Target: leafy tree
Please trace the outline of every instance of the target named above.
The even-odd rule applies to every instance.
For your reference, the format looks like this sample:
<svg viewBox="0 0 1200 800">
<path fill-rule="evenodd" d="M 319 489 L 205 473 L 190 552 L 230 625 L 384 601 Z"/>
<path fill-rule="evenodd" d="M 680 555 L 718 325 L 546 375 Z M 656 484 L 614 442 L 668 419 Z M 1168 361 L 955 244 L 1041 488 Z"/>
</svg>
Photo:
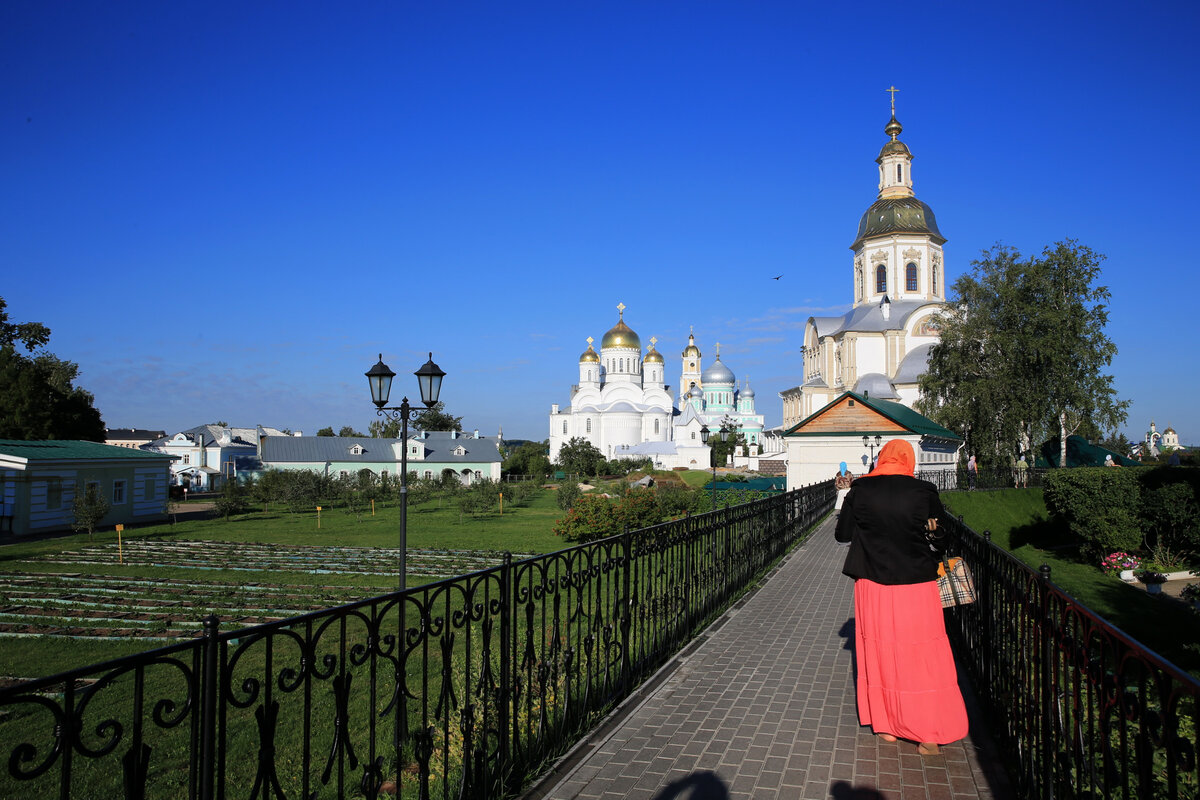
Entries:
<svg viewBox="0 0 1200 800">
<path fill-rule="evenodd" d="M 622 526 L 632 530 L 652 526 L 662 521 L 663 511 L 657 497 L 655 490 L 646 488 L 631 488 L 624 494 L 617 506 L 617 515 Z"/>
<path fill-rule="evenodd" d="M 224 483 L 222 494 L 214 501 L 214 508 L 219 515 L 226 519 L 245 511 L 248 491 L 236 480 L 229 480 Z"/>
<path fill-rule="evenodd" d="M 503 473 L 515 475 L 543 476 L 549 473 L 551 469 L 551 465 L 547 455 L 548 441 L 540 442 L 525 442 L 509 454 L 502 464 Z"/>
<path fill-rule="evenodd" d="M 352 426 L 346 425 L 339 428 L 337 435 L 340 437 L 356 437 L 363 438 L 364 434 L 356 430 Z"/>
<path fill-rule="evenodd" d="M 607 497 L 594 494 L 586 494 L 579 497 L 565 517 L 557 521 L 552 529 L 554 533 L 569 542 L 588 542 L 618 534 L 623 531 L 623 525 L 617 513 L 616 504 Z"/>
<path fill-rule="evenodd" d="M 572 437 L 560 450 L 558 456 L 558 468 L 569 474 L 592 476 L 596 475 L 605 464 L 604 456 L 590 441 L 581 437 Z"/>
<path fill-rule="evenodd" d="M 421 411 L 413 420 L 410 427 L 422 431 L 453 431 L 462 432 L 461 416 L 456 417 L 446 412 L 443 402 L 439 401 L 433 407 Z"/>
<path fill-rule="evenodd" d="M 217 427 L 229 427 L 228 422 L 221 420 L 223 421 L 219 421 L 211 423 L 210 424 Z"/>
<path fill-rule="evenodd" d="M 569 511 L 582 494 L 577 482 L 573 480 L 568 480 L 560 484 L 556 492 L 556 503 L 559 508 L 565 511 Z"/>
<path fill-rule="evenodd" d="M 724 467 L 728 462 L 728 458 L 733 455 L 737 446 L 746 446 L 745 436 L 737 431 L 737 422 L 727 417 L 722 420 L 719 428 L 715 431 L 711 431 L 708 442 L 710 449 L 710 466 Z"/>
<path fill-rule="evenodd" d="M 318 430 L 315 435 L 319 437 L 331 437 L 335 436 L 332 426 L 328 426 Z"/>
<path fill-rule="evenodd" d="M 972 270 L 954 283 L 949 308 L 937 317 L 941 338 L 931 351 L 928 371 L 920 380 L 921 396 L 917 409 L 966 438 L 968 448 L 985 466 L 1005 465 L 1014 452 L 1026 452 L 1054 434 L 1060 435 L 1064 450 L 1068 434 L 1113 429 L 1125 420 L 1128 403 L 1116 399 L 1112 376 L 1104 374 L 1117 349 L 1106 335 L 1108 288 L 1096 285 L 1103 256 L 1069 239 L 1044 249 L 1041 257 L 1023 258 L 1017 250 L 999 244 L 972 263 Z"/>
<path fill-rule="evenodd" d="M 110 509 L 110 505 L 101 492 L 98 484 L 88 483 L 83 493 L 76 494 L 73 503 L 73 515 L 72 528 L 77 532 L 86 531 L 91 540 L 97 525 L 108 513 Z"/>
<path fill-rule="evenodd" d="M 42 323 L 10 323 L 6 309 L 8 303 L 0 296 L 0 347 L 11 347 L 16 348 L 18 344 L 23 345 L 25 349 L 31 353 L 42 347 L 50 340 L 50 329 Z"/>
<path fill-rule="evenodd" d="M 387 419 L 378 419 L 370 423 L 368 428 L 369 434 L 372 438 L 386 438 L 397 439 L 401 437 L 402 431 L 401 423 L 399 420 Z"/>
</svg>

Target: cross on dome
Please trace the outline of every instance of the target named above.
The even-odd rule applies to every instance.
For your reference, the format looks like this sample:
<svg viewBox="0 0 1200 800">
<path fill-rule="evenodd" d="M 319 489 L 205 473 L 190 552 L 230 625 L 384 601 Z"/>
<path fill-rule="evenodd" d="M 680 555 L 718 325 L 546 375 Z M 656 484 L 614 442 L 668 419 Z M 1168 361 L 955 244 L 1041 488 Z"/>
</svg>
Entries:
<svg viewBox="0 0 1200 800">
<path fill-rule="evenodd" d="M 623 312 L 626 307 L 622 302 L 617 305 L 619 312 L 620 319 L 624 320 L 623 319 Z"/>
<path fill-rule="evenodd" d="M 658 340 L 657 341 L 657 337 L 652 336 L 650 340 L 652 347 L 656 345 Z"/>
<path fill-rule="evenodd" d="M 895 114 L 895 93 L 900 91 L 893 86 L 886 90 L 891 96 L 891 113 L 894 118 Z"/>
<path fill-rule="evenodd" d="M 593 345 L 594 339 L 594 338 L 590 336 L 588 336 L 586 340 L 589 346 Z"/>
</svg>

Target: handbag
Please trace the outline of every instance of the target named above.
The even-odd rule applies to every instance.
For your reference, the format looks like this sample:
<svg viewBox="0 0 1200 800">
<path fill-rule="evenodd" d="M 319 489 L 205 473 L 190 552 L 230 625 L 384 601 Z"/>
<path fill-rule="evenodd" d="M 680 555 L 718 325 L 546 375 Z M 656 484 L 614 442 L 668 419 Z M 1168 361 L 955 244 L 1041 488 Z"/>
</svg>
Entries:
<svg viewBox="0 0 1200 800">
<path fill-rule="evenodd" d="M 949 558 L 943 557 L 938 567 L 938 576 L 937 583 L 943 608 L 948 608 L 973 603 L 976 599 L 976 590 L 972 574 L 965 559 L 957 557 Z"/>
</svg>

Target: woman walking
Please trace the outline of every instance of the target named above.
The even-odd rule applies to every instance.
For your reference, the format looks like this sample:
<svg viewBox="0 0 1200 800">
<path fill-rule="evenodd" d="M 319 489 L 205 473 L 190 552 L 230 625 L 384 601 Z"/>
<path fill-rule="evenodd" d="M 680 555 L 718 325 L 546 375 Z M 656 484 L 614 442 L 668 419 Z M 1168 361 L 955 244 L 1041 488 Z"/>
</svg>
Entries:
<svg viewBox="0 0 1200 800">
<path fill-rule="evenodd" d="M 850 546 L 842 572 L 855 579 L 855 635 L 857 674 L 857 705 L 861 725 L 869 725 L 886 742 L 902 738 L 919 743 L 918 751 L 926 756 L 939 753 L 939 745 L 959 740 L 968 733 L 968 721 L 945 628 L 942 607 L 936 582 L 940 543 L 935 524 L 943 509 L 934 484 L 914 478 L 915 454 L 909 442 L 893 439 L 882 448 L 875 471 L 854 481 L 837 522 L 835 539 Z"/>
</svg>

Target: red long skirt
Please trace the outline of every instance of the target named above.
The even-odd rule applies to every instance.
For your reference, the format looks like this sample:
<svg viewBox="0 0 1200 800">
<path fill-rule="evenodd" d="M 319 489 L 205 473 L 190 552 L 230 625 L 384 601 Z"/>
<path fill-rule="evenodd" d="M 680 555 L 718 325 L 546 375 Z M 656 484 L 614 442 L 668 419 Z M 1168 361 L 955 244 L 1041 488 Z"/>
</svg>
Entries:
<svg viewBox="0 0 1200 800">
<path fill-rule="evenodd" d="M 907 585 L 886 585 L 859 578 L 855 583 L 855 618 L 857 677 L 857 706 L 861 724 L 871 726 L 876 733 L 888 733 L 911 741 L 944 744 L 964 738 L 969 730 L 964 702 L 957 681 L 956 669 L 945 629 L 942 608 L 936 582 Z"/>
</svg>

